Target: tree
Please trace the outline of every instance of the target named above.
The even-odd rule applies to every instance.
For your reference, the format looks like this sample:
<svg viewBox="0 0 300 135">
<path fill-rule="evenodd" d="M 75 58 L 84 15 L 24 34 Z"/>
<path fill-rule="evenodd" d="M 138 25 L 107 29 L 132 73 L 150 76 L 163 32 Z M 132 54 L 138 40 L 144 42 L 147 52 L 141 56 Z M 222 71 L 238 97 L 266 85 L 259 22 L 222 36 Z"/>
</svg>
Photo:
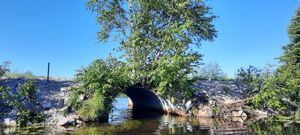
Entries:
<svg viewBox="0 0 300 135">
<path fill-rule="evenodd" d="M 1 77 L 6 73 L 10 71 L 9 69 L 9 65 L 12 63 L 8 61 L 7 61 L 3 62 L 3 63 L 4 64 L 0 65 L 0 77 Z"/>
<path fill-rule="evenodd" d="M 194 80 L 188 76 L 196 71 L 194 67 L 198 65 L 202 55 L 197 52 L 193 51 L 194 46 L 199 47 L 202 41 L 212 41 L 216 36 L 216 31 L 212 22 L 216 17 L 209 12 L 211 8 L 207 7 L 202 0 L 159 0 L 153 1 L 131 0 L 89 0 L 87 3 L 87 8 L 93 11 L 97 16 L 97 21 L 101 27 L 98 36 L 99 41 L 106 41 L 110 40 L 110 36 L 115 36 L 120 42 L 119 50 L 124 51 L 124 56 L 131 75 L 132 85 L 140 85 L 154 90 L 161 95 L 172 96 L 176 93 L 184 93 L 184 97 L 191 95 L 192 89 L 190 85 Z"/>
<path fill-rule="evenodd" d="M 198 76 L 200 79 L 211 80 L 223 80 L 227 78 L 226 74 L 222 71 L 221 67 L 215 62 L 210 62 L 206 64 L 201 68 L 199 70 Z"/>
<path fill-rule="evenodd" d="M 294 103 L 300 105 L 300 9 L 299 7 L 296 13 L 289 26 L 288 31 L 290 42 L 289 44 L 283 47 L 283 54 L 279 59 L 282 64 L 277 70 L 274 76 L 270 80 L 266 81 L 264 86 L 261 92 L 255 97 L 254 102 L 258 105 L 262 105 L 265 101 L 265 106 L 276 109 L 280 111 L 285 111 L 296 108 L 286 105 L 283 99 L 287 99 Z"/>
</svg>

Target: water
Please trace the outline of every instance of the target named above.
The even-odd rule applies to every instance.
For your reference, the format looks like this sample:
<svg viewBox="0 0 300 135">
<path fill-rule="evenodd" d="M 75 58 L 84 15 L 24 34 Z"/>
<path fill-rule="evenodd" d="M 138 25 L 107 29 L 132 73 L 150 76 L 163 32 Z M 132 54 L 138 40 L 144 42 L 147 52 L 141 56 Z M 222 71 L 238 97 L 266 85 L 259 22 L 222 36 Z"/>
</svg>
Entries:
<svg viewBox="0 0 300 135">
<path fill-rule="evenodd" d="M 35 128 L 23 130 L 18 133 L 31 134 L 67 134 L 90 135 L 109 135 L 113 134 L 128 135 L 133 135 L 137 134 L 142 135 L 154 135 L 152 134 L 161 135 L 181 135 L 185 134 L 190 135 L 202 135 L 221 134 L 246 135 L 250 134 L 259 135 L 279 135 L 283 134 L 288 135 L 300 135 L 300 124 L 291 125 L 287 127 L 284 127 L 284 122 L 276 121 L 272 121 L 272 119 L 262 120 L 243 120 L 239 118 L 230 119 L 222 120 L 218 119 L 192 118 L 177 117 L 168 115 L 156 114 L 158 113 L 149 114 L 149 112 L 134 112 L 127 107 L 128 98 L 116 98 L 117 102 L 114 103 L 115 108 L 110 115 L 109 123 L 96 124 L 98 123 L 91 123 L 84 126 L 84 127 L 71 129 L 70 131 L 65 131 L 61 130 L 45 128 Z M 0 133 L 4 133 L 3 130 L 10 130 L 8 129 L 0 129 Z"/>
</svg>

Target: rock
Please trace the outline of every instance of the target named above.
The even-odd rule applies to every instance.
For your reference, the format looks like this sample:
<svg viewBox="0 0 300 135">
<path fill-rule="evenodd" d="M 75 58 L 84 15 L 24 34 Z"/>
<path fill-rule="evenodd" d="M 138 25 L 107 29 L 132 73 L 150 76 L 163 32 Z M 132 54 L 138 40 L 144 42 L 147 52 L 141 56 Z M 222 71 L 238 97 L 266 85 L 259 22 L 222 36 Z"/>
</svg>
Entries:
<svg viewBox="0 0 300 135">
<path fill-rule="evenodd" d="M 16 133 L 16 127 L 7 127 L 3 129 L 3 133 L 6 135 L 12 135 Z"/>
<path fill-rule="evenodd" d="M 239 111 L 232 111 L 231 114 L 233 117 L 240 117 L 243 113 L 243 111 L 241 110 L 237 110 Z"/>
<path fill-rule="evenodd" d="M 59 126 L 66 126 L 70 124 L 67 118 L 62 118 L 64 119 L 60 119 L 57 123 L 56 125 Z"/>
<path fill-rule="evenodd" d="M 60 99 L 58 102 L 58 107 L 61 108 L 64 106 L 64 99 Z"/>
<path fill-rule="evenodd" d="M 244 120 L 247 118 L 247 115 L 244 111 L 241 116 Z"/>
<path fill-rule="evenodd" d="M 5 118 L 2 124 L 4 126 L 10 127 L 14 127 L 17 126 L 16 121 L 15 119 L 11 118 Z"/>
<path fill-rule="evenodd" d="M 84 123 L 82 120 L 77 119 L 76 122 L 76 123 L 80 125 Z"/>
<path fill-rule="evenodd" d="M 52 106 L 51 102 L 43 102 L 42 104 L 42 108 L 44 108 L 46 110 L 50 109 Z"/>
<path fill-rule="evenodd" d="M 71 119 L 79 120 L 81 118 L 79 116 L 75 114 L 72 114 L 70 115 L 66 118 Z"/>
<path fill-rule="evenodd" d="M 82 94 L 79 95 L 79 99 L 80 101 L 84 100 L 84 95 Z"/>
<path fill-rule="evenodd" d="M 247 115 L 243 110 L 239 110 L 237 111 L 232 111 L 231 114 L 232 117 L 247 117 Z"/>
<path fill-rule="evenodd" d="M 76 125 L 76 123 L 83 123 L 79 121 L 81 121 L 81 120 L 79 116 L 75 114 L 70 114 L 70 115 L 66 117 L 59 120 L 56 125 L 59 126 L 65 126 Z"/>
<path fill-rule="evenodd" d="M 258 117 L 259 118 L 263 118 L 268 116 L 268 112 L 260 110 L 254 110 L 254 115 Z"/>
<path fill-rule="evenodd" d="M 66 91 L 66 88 L 62 87 L 61 89 L 60 87 L 60 91 L 64 91 L 62 92 Z"/>
<path fill-rule="evenodd" d="M 16 116 L 17 114 L 17 113 L 16 109 L 12 109 L 8 114 L 10 116 Z"/>
<path fill-rule="evenodd" d="M 192 101 L 190 100 L 189 100 L 185 103 L 185 107 L 187 110 L 191 109 L 192 105 Z"/>
<path fill-rule="evenodd" d="M 198 110 L 198 112 L 197 116 L 200 117 L 205 118 L 209 118 L 213 117 L 213 112 L 211 108 L 207 106 L 206 106 L 202 107 L 202 108 Z"/>
</svg>

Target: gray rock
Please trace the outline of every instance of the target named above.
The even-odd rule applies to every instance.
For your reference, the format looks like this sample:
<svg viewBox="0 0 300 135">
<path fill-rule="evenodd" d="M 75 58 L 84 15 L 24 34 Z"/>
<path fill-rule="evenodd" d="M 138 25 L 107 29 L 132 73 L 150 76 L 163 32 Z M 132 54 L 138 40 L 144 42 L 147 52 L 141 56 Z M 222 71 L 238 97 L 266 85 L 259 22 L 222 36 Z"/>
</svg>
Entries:
<svg viewBox="0 0 300 135">
<path fill-rule="evenodd" d="M 59 126 L 68 126 L 75 125 L 80 121 L 81 121 L 79 116 L 75 114 L 70 114 L 70 115 L 59 120 L 56 125 Z"/>
<path fill-rule="evenodd" d="M 51 108 L 52 106 L 51 102 L 43 102 L 42 104 L 42 108 L 44 108 L 46 110 Z"/>
<path fill-rule="evenodd" d="M 57 107 L 58 106 L 60 108 L 64 107 L 64 99 L 59 99 Z"/>
</svg>

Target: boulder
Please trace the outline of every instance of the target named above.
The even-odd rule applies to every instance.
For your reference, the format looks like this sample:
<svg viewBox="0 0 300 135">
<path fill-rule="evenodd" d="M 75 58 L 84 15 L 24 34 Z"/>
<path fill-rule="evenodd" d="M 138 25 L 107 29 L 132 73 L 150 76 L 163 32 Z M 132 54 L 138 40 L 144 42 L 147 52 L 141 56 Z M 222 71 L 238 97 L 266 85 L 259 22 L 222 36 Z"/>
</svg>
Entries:
<svg viewBox="0 0 300 135">
<path fill-rule="evenodd" d="M 197 116 L 200 117 L 205 118 L 209 118 L 213 117 L 213 112 L 211 108 L 207 106 L 206 106 L 202 107 L 202 108 L 198 110 L 198 112 Z"/>
<path fill-rule="evenodd" d="M 56 125 L 59 126 L 69 126 L 83 123 L 83 122 L 78 115 L 74 114 L 70 114 L 70 115 L 59 120 Z"/>
<path fill-rule="evenodd" d="M 82 94 L 79 95 L 79 100 L 81 101 L 85 99 L 84 95 Z"/>
<path fill-rule="evenodd" d="M 50 109 L 52 106 L 51 102 L 42 102 L 41 104 L 43 109 L 44 108 L 46 110 Z"/>
<path fill-rule="evenodd" d="M 192 108 L 193 104 L 192 106 L 192 102 L 193 101 L 189 100 L 185 103 L 185 108 L 188 110 Z"/>
<path fill-rule="evenodd" d="M 13 127 L 17 126 L 16 120 L 13 118 L 5 118 L 3 122 L 2 123 L 3 126 L 8 127 Z"/>
<path fill-rule="evenodd" d="M 60 119 L 57 123 L 56 125 L 59 126 L 67 126 L 71 125 L 71 122 L 66 118 L 62 118 L 64 119 Z"/>
</svg>

